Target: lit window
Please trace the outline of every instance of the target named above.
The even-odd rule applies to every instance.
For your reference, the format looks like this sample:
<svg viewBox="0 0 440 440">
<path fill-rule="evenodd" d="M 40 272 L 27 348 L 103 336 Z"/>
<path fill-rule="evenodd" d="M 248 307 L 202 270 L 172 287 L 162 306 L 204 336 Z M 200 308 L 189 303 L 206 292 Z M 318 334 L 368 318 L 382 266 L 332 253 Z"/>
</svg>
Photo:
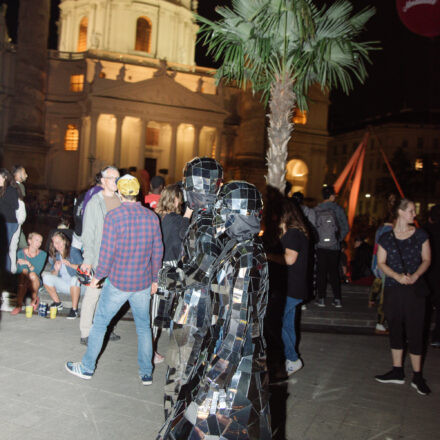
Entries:
<svg viewBox="0 0 440 440">
<path fill-rule="evenodd" d="M 307 185 L 309 171 L 307 166 L 305 162 L 299 159 L 293 159 L 288 162 L 286 166 L 286 180 L 292 184 L 290 195 L 295 192 L 299 191 L 305 194 Z"/>
<path fill-rule="evenodd" d="M 298 108 L 295 108 L 293 118 L 293 122 L 296 124 L 305 125 L 307 122 L 307 111 L 303 110 L 303 111 Z"/>
<path fill-rule="evenodd" d="M 151 21 L 145 17 L 138 17 L 136 25 L 136 31 L 135 50 L 140 51 L 146 52 L 150 52 L 151 29 L 152 29 Z"/>
<path fill-rule="evenodd" d="M 147 127 L 146 132 L 146 145 L 151 146 L 159 146 L 159 138 L 160 130 L 159 128 Z"/>
<path fill-rule="evenodd" d="M 88 18 L 84 16 L 81 20 L 79 28 L 78 42 L 77 47 L 77 52 L 83 52 L 87 50 L 87 38 Z"/>
<path fill-rule="evenodd" d="M 72 124 L 68 124 L 67 126 L 66 135 L 65 133 L 64 147 L 65 151 L 77 151 L 78 149 L 79 136 L 79 132 L 76 125 Z"/>
<path fill-rule="evenodd" d="M 415 170 L 419 171 L 423 170 L 423 159 L 419 158 L 417 158 L 415 162 L 415 167 L 414 165 Z"/>
<path fill-rule="evenodd" d="M 420 202 L 416 202 L 415 205 L 415 210 L 417 215 L 419 215 L 420 214 L 421 204 Z"/>
<path fill-rule="evenodd" d="M 75 92 L 82 92 L 84 87 L 84 75 L 80 74 L 82 75 L 71 75 L 70 80 L 70 91 Z"/>
</svg>

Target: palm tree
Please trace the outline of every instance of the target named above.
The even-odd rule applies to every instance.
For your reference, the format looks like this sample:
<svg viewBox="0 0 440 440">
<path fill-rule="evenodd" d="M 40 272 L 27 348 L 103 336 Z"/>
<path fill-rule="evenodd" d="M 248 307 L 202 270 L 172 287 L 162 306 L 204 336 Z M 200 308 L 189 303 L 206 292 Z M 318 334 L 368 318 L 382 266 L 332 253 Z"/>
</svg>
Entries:
<svg viewBox="0 0 440 440">
<path fill-rule="evenodd" d="M 310 84 L 319 83 L 325 92 L 339 85 L 347 94 L 353 87 L 352 75 L 362 83 L 367 76 L 366 62 L 370 62 L 369 51 L 376 48 L 376 42 L 358 42 L 354 39 L 360 34 L 369 18 L 376 12 L 372 6 L 352 15 L 353 5 L 347 0 L 336 0 L 331 6 L 319 8 L 310 0 L 232 0 L 232 9 L 225 7 L 215 8 L 221 19 L 215 22 L 199 16 L 201 40 L 215 60 L 223 62 L 216 73 L 217 79 L 235 83 L 245 89 L 250 86 L 254 93 L 260 93 L 265 102 L 269 101 L 269 123 L 268 134 L 269 146 L 266 157 L 268 168 L 267 183 L 283 192 L 285 187 L 285 174 L 288 144 L 294 127 L 292 119 L 293 111 L 297 106 L 302 110 L 307 108 L 306 98 Z"/>
</svg>

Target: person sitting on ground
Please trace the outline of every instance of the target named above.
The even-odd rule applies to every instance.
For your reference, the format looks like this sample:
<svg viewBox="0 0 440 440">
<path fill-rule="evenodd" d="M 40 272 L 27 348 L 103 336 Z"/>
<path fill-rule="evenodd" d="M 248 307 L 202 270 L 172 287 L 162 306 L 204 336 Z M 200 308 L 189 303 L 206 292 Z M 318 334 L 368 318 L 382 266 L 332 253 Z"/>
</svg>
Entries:
<svg viewBox="0 0 440 440">
<path fill-rule="evenodd" d="M 179 186 L 175 184 L 169 185 L 163 189 L 159 202 L 155 211 L 160 218 L 161 222 L 162 239 L 164 248 L 164 255 L 161 267 L 176 266 L 182 255 L 182 242 L 188 228 L 190 219 L 193 211 L 188 206 L 183 217 L 181 214 L 183 195 Z M 153 295 L 151 313 L 153 324 L 156 317 L 159 304 L 160 294 Z M 159 328 L 153 325 L 153 339 L 154 347 L 157 347 L 158 332 Z M 155 351 L 154 362 L 155 364 L 163 361 L 164 357 Z"/>
<path fill-rule="evenodd" d="M 39 302 L 38 291 L 42 283 L 40 276 L 45 264 L 47 256 L 46 252 L 40 249 L 42 243 L 43 237 L 39 234 L 35 232 L 31 232 L 28 237 L 28 247 L 19 250 L 17 254 L 17 274 L 19 274 L 18 288 L 17 293 L 17 305 L 10 314 L 15 315 L 21 312 L 24 298 L 27 292 L 31 291 L 32 300 L 31 304 L 36 312 Z"/>
<path fill-rule="evenodd" d="M 54 267 L 50 273 L 44 272 L 42 276 L 43 278 L 43 283 L 53 302 L 50 307 L 56 306 L 60 311 L 64 308 L 57 292 L 66 294 L 70 293 L 72 302 L 72 307 L 67 319 L 76 319 L 79 315 L 78 310 L 78 306 L 80 294 L 80 285 L 76 275 L 76 270 L 81 264 L 83 260 L 80 251 L 76 248 L 71 246 L 70 240 L 60 231 L 56 231 L 51 238 L 51 244 L 49 250 L 49 262 Z"/>
<path fill-rule="evenodd" d="M 155 176 L 151 179 L 150 188 L 150 193 L 145 197 L 144 202 L 146 206 L 153 210 L 155 210 L 160 199 L 162 191 L 165 185 L 165 179 L 161 176 Z"/>
</svg>

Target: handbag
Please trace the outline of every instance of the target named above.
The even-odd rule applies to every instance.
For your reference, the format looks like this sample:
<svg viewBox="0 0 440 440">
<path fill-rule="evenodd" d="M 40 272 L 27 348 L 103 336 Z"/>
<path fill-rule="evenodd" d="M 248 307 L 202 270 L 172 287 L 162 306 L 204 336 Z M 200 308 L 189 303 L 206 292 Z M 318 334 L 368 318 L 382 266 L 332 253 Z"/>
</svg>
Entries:
<svg viewBox="0 0 440 440">
<path fill-rule="evenodd" d="M 423 275 L 421 275 L 413 285 L 415 295 L 418 297 L 422 297 L 423 298 L 429 296 L 430 292 L 428 285 Z M 392 230 L 392 235 L 401 260 L 402 266 L 405 274 L 408 274 L 408 272 L 398 243 L 393 231 Z"/>
</svg>

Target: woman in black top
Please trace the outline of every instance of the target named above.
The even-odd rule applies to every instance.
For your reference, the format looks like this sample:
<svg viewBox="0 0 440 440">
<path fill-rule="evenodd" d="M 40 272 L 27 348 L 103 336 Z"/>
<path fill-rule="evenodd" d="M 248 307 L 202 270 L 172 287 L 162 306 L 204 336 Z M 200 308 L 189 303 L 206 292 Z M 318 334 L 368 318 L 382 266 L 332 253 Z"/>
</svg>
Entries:
<svg viewBox="0 0 440 440">
<path fill-rule="evenodd" d="M 290 375 L 302 368 L 303 364 L 296 350 L 296 337 L 295 324 L 296 308 L 307 298 L 308 290 L 308 279 L 309 233 L 302 212 L 293 201 L 286 201 L 283 205 L 283 212 L 281 218 L 280 227 L 283 234 L 281 238 L 281 242 L 284 249 L 284 254 L 280 255 L 268 254 L 267 258 L 277 263 L 287 265 L 287 293 L 282 325 L 282 338 L 284 346 L 284 352 L 286 360 L 285 365 L 287 374 Z"/>
<path fill-rule="evenodd" d="M 390 372 L 375 377 L 378 382 L 404 384 L 403 357 L 404 342 L 407 340 L 409 353 L 414 374 L 411 385 L 422 395 L 428 394 L 430 390 L 423 379 L 421 371 L 421 358 L 423 346 L 423 338 L 425 307 L 425 298 L 415 295 L 415 283 L 430 265 L 431 255 L 428 234 L 422 229 L 416 229 L 413 225 L 416 216 L 414 202 L 403 198 L 396 206 L 396 223 L 392 230 L 381 235 L 378 242 L 377 263 L 380 270 L 385 274 L 384 305 L 385 316 L 388 322 L 390 334 L 390 340 L 393 368 Z M 406 339 L 404 332 L 404 327 L 406 331 Z"/>
<path fill-rule="evenodd" d="M 164 248 L 163 262 L 161 267 L 170 266 L 176 266 L 182 254 L 182 241 L 188 228 L 192 211 L 188 207 L 183 217 L 181 214 L 181 210 L 183 199 L 182 191 L 178 185 L 168 185 L 161 192 L 159 201 L 155 210 L 156 214 L 158 214 L 161 220 L 162 239 Z M 160 300 L 164 298 L 164 292 L 158 292 L 158 294 L 154 295 L 151 310 L 152 320 L 153 324 L 157 315 L 160 304 Z M 163 361 L 164 357 L 155 350 L 154 363 L 156 364 Z M 154 344 L 157 345 L 158 333 L 159 328 L 153 325 Z"/>
<path fill-rule="evenodd" d="M 7 271 L 11 271 L 11 261 L 9 255 L 9 249 L 12 238 L 18 227 L 18 223 L 16 215 L 16 210 L 18 209 L 19 191 L 11 173 L 7 170 L 1 167 L 0 172 L 0 218 L 4 231 L 2 231 L 1 243 L 2 241 L 1 257 L 6 259 L 4 266 Z"/>
</svg>

